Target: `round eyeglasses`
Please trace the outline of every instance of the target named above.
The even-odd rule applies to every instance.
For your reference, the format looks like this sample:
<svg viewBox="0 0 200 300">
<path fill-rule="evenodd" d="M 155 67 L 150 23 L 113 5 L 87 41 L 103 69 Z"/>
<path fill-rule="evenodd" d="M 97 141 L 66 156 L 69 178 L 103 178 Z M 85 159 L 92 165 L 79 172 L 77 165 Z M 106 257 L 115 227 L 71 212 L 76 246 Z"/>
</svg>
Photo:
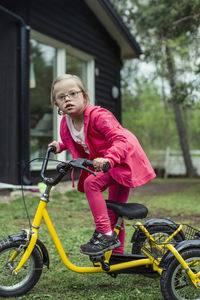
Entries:
<svg viewBox="0 0 200 300">
<path fill-rule="evenodd" d="M 78 96 L 78 94 L 84 92 L 81 90 L 79 91 L 74 91 L 70 92 L 67 94 L 58 96 L 56 99 L 60 101 L 65 101 L 66 100 L 66 96 L 67 97 L 72 100 L 72 99 L 76 99 Z"/>
</svg>

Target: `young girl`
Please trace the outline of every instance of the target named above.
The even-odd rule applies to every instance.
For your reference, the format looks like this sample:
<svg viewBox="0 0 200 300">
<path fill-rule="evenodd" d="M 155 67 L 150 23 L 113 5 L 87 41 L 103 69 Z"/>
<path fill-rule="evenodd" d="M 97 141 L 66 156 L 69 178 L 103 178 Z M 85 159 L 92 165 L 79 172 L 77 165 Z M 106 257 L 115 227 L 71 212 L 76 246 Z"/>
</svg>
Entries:
<svg viewBox="0 0 200 300">
<path fill-rule="evenodd" d="M 94 168 L 97 173 L 96 177 L 86 171 L 82 171 L 79 179 L 78 190 L 85 193 L 87 198 L 93 215 L 96 228 L 93 236 L 88 243 L 81 246 L 80 251 L 85 254 L 92 255 L 102 254 L 108 250 L 117 249 L 114 251 L 122 254 L 124 250 L 125 234 L 125 230 L 120 231 L 119 239 L 113 230 L 117 217 L 113 211 L 107 209 L 105 199 L 101 193 L 109 187 L 109 200 L 125 203 L 128 199 L 130 188 L 141 186 L 154 178 L 155 174 L 147 158 L 136 137 L 130 132 L 122 127 L 110 111 L 100 107 L 88 104 L 88 95 L 81 79 L 74 75 L 66 74 L 59 77 L 52 83 L 51 96 L 52 103 L 58 107 L 58 113 L 63 115 L 60 127 L 60 134 L 62 143 L 54 141 L 50 144 L 56 146 L 56 153 L 60 153 L 67 148 L 74 158 L 87 158 L 93 161 Z M 107 173 L 103 173 L 102 168 L 106 162 L 110 162 L 111 168 Z M 124 223 L 122 225 L 124 230 Z"/>
</svg>

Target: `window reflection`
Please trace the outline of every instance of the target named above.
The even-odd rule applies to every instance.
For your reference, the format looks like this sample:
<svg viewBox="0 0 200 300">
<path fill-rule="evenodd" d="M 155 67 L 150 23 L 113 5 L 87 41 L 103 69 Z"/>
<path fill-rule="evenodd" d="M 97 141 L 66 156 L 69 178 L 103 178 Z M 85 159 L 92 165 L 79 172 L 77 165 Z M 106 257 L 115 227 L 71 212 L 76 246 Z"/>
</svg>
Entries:
<svg viewBox="0 0 200 300">
<path fill-rule="evenodd" d="M 79 76 L 83 81 L 86 87 L 87 87 L 87 62 L 69 54 L 66 54 L 66 65 L 67 73 Z"/>
<path fill-rule="evenodd" d="M 31 159 L 43 156 L 46 150 L 48 143 L 53 140 L 53 112 L 50 101 L 50 92 L 51 86 L 54 76 L 54 70 L 56 54 L 56 49 L 50 46 L 45 45 L 32 39 L 31 38 L 30 45 L 30 54 L 31 52 L 30 61 L 30 109 L 31 113 L 30 128 L 30 134 L 31 138 L 30 142 L 31 146 L 31 154 L 30 152 Z"/>
<path fill-rule="evenodd" d="M 81 78 L 87 88 L 87 62 L 76 57 L 67 53 L 66 56 L 66 69 L 68 74 L 72 74 L 77 76 Z M 66 159 L 69 160 L 72 158 L 71 154 L 67 151 L 66 155 Z"/>
</svg>

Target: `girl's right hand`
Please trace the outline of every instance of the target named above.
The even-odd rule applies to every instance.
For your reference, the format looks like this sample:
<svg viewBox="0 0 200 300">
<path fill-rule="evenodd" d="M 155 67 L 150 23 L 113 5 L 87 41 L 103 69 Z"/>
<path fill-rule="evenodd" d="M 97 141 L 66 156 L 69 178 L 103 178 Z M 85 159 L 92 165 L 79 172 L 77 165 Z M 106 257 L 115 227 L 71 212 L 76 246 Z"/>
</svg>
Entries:
<svg viewBox="0 0 200 300">
<path fill-rule="evenodd" d="M 110 163 L 110 160 L 108 158 L 104 158 L 100 157 L 102 158 L 95 158 L 93 161 L 93 165 L 95 169 L 96 172 L 99 172 L 103 170 L 104 165 L 108 162 Z"/>
<path fill-rule="evenodd" d="M 60 147 L 58 142 L 56 141 L 51 142 L 48 146 L 48 147 L 53 146 L 57 147 L 56 148 L 56 151 L 53 153 L 57 154 L 60 153 Z"/>
</svg>

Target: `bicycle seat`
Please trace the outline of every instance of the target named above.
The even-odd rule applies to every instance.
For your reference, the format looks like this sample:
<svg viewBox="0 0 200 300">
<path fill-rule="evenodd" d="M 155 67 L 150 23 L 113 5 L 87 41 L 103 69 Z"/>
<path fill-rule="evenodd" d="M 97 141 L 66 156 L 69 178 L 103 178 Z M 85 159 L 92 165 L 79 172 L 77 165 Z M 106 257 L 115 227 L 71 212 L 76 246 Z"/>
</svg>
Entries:
<svg viewBox="0 0 200 300">
<path fill-rule="evenodd" d="M 148 210 L 144 205 L 136 203 L 121 203 L 110 200 L 106 200 L 107 208 L 112 210 L 120 217 L 125 217 L 129 219 L 129 220 L 133 219 L 137 219 L 144 218 L 147 216 L 148 212 Z"/>
</svg>

